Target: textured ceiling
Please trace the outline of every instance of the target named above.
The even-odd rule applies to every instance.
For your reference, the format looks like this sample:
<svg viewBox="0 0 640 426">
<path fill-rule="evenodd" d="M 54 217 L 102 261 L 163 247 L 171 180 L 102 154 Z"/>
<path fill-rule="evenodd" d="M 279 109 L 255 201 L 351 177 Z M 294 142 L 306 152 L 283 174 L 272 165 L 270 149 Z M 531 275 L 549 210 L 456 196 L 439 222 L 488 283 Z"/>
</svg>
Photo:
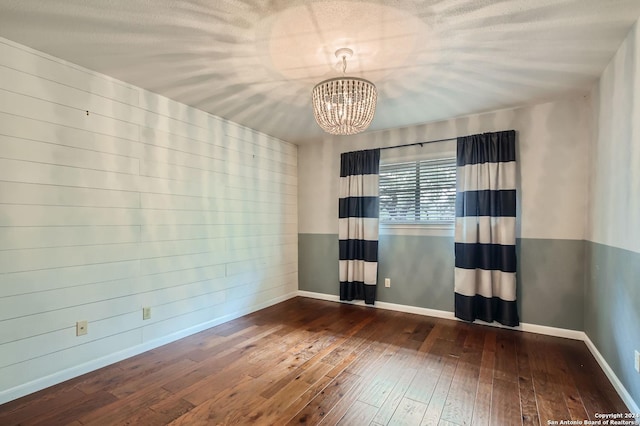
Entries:
<svg viewBox="0 0 640 426">
<path fill-rule="evenodd" d="M 355 53 L 347 68 L 347 74 L 367 78 L 379 88 L 378 108 L 370 130 L 404 126 L 535 102 L 590 89 L 640 14 L 640 0 L 450 0 L 374 1 L 218 0 L 1 0 L 0 5 L 0 32 L 1 36 L 291 142 L 301 143 L 321 137 L 310 106 L 311 89 L 319 80 L 340 75 L 335 49 L 349 46 Z"/>
</svg>

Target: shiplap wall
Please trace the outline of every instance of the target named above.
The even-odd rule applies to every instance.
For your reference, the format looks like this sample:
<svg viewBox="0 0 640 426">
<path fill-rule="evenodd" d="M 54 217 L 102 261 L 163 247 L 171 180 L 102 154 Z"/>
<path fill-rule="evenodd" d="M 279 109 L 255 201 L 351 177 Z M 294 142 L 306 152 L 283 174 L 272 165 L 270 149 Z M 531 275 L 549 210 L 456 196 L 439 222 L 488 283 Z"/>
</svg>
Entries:
<svg viewBox="0 0 640 426">
<path fill-rule="evenodd" d="M 297 289 L 297 147 L 135 87 L 0 38 L 0 403 L 292 296 Z M 88 335 L 77 337 L 74 324 L 79 320 L 88 320 Z M 151 306 L 152 319 L 142 321 L 142 307 Z"/>
</svg>

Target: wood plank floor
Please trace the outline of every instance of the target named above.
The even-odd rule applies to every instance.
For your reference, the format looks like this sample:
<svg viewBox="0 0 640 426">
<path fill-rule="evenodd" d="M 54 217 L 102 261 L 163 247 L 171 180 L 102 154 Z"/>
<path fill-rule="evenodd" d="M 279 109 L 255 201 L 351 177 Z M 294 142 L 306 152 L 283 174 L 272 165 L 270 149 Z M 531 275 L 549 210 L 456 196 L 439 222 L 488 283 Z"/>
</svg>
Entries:
<svg viewBox="0 0 640 426">
<path fill-rule="evenodd" d="M 628 411 L 583 342 L 414 315 L 298 297 L 0 406 L 0 425 L 49 425 L 165 425 L 246 424 L 273 425 L 298 424 L 397 425 L 547 425 L 549 420 L 576 420 L 595 419 L 595 414 Z"/>
</svg>

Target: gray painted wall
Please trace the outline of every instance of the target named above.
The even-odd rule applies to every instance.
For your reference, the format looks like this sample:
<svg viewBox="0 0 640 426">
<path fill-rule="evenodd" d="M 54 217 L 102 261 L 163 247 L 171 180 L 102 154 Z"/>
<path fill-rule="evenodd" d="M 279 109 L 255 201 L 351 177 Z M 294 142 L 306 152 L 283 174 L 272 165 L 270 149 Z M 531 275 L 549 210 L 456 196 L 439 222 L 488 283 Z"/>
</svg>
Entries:
<svg viewBox="0 0 640 426">
<path fill-rule="evenodd" d="M 354 150 L 397 145 L 418 141 L 433 140 L 469 134 L 514 129 L 518 132 L 518 217 L 516 235 L 518 239 L 519 265 L 518 289 L 521 321 L 529 323 L 578 330 L 584 328 L 584 248 L 588 187 L 588 150 L 591 133 L 591 106 L 588 97 L 579 96 L 530 106 L 453 119 L 441 122 L 343 137 L 329 137 L 318 143 L 300 146 L 298 152 L 299 186 L 299 289 L 336 295 L 338 291 L 337 266 L 337 219 L 339 161 L 341 153 Z M 399 304 L 453 312 L 453 232 L 449 229 L 381 227 L 379 278 L 391 277 L 392 288 L 379 287 L 377 300 Z M 439 145 L 427 144 L 424 149 Z"/>
<path fill-rule="evenodd" d="M 584 269 L 585 257 L 584 240 L 517 239 L 518 261 L 518 292 L 521 321 L 534 324 L 577 330 L 583 330 L 584 307 Z M 379 242 L 379 265 L 377 297 L 379 301 L 453 312 L 454 259 L 453 252 L 454 242 L 452 237 L 389 235 L 381 235 Z M 299 289 L 338 296 L 338 238 L 336 234 L 299 234 Z M 391 288 L 385 288 L 383 284 L 385 276 L 391 278 Z"/>
<path fill-rule="evenodd" d="M 517 241 L 518 270 L 517 291 L 521 321 L 528 323 L 582 331 L 584 314 L 584 282 L 585 244 L 583 240 L 535 239 L 522 238 Z"/>
<path fill-rule="evenodd" d="M 339 279 L 338 272 L 339 251 L 337 234 L 298 234 L 298 246 L 299 250 L 298 261 L 299 290 L 335 295 L 339 295 L 338 288 Z"/>
<path fill-rule="evenodd" d="M 638 214 L 640 206 L 640 24 L 636 23 L 603 73 L 592 93 L 593 124 L 594 128 L 589 171 L 590 181 L 590 198 L 585 295 L 585 331 L 637 404 L 640 405 L 640 374 L 634 370 L 634 350 L 640 351 L 640 220 Z"/>
<path fill-rule="evenodd" d="M 454 255 L 454 237 L 393 235 L 379 235 L 379 261 L 377 298 L 381 301 L 405 305 L 448 311 L 453 312 Z M 384 288 L 384 277 L 389 277 L 391 281 L 391 288 Z"/>
<path fill-rule="evenodd" d="M 640 253 L 630 251 L 588 241 L 586 252 L 588 267 L 585 291 L 585 331 L 635 401 L 640 401 L 640 375 L 634 369 L 634 350 L 640 350 L 640 278 Z"/>
</svg>

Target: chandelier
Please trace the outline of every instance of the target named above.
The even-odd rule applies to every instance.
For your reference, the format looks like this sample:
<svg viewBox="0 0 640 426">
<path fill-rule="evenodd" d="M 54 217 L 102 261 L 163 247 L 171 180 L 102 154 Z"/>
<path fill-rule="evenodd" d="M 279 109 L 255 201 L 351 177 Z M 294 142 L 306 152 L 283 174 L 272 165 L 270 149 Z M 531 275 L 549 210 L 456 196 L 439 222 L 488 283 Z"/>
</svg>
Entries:
<svg viewBox="0 0 640 426">
<path fill-rule="evenodd" d="M 367 129 L 374 116 L 377 98 L 377 91 L 374 84 L 365 79 L 345 76 L 346 68 L 346 60 L 352 56 L 353 50 L 343 47 L 335 52 L 335 56 L 342 59 L 342 66 L 343 76 L 322 81 L 314 87 L 312 94 L 313 110 L 316 121 L 321 128 L 328 133 L 336 135 L 349 135 L 359 133 Z"/>
</svg>

